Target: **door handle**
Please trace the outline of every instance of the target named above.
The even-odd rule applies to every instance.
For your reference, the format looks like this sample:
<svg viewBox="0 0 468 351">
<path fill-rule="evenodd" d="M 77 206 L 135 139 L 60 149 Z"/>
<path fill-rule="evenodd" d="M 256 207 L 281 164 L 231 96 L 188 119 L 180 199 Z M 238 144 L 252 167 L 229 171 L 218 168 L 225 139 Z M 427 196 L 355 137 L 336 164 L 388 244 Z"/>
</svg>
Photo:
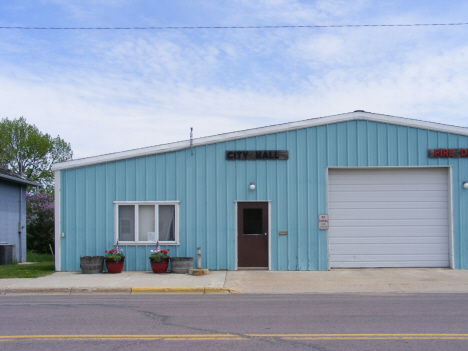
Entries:
<svg viewBox="0 0 468 351">
<path fill-rule="evenodd" d="M 264 233 L 264 235 L 267 235 L 267 233 Z"/>
</svg>

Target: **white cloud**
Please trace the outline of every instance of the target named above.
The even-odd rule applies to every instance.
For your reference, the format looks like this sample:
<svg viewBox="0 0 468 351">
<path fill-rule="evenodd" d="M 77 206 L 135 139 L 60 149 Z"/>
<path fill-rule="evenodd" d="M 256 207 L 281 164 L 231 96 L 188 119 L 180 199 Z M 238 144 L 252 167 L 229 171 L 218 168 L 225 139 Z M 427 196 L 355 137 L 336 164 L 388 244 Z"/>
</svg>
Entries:
<svg viewBox="0 0 468 351">
<path fill-rule="evenodd" d="M 191 126 L 197 137 L 363 109 L 368 111 L 467 126 L 466 115 L 468 108 L 468 46 L 465 42 L 467 28 L 409 28 L 380 29 L 290 30 L 218 30 L 123 32 L 77 32 L 45 34 L 20 33 L 3 36 L 0 43 L 0 106 L 4 117 L 13 118 L 23 116 L 41 130 L 62 137 L 71 144 L 77 158 L 188 139 Z M 312 3 L 290 0 L 239 2 L 243 7 L 232 13 L 231 20 L 251 11 L 253 20 L 299 22 L 331 19 L 342 20 L 347 16 L 358 13 L 369 4 L 365 1 L 319 1 Z"/>
<path fill-rule="evenodd" d="M 241 9 L 238 8 L 232 15 L 227 17 L 232 21 L 240 21 L 245 24 L 246 17 L 243 17 L 245 13 L 249 14 L 247 19 L 254 22 L 249 24 L 256 24 L 258 20 L 263 24 L 267 25 L 284 24 L 293 24 L 310 25 L 323 23 L 332 19 L 336 20 L 345 17 L 349 18 L 364 8 L 370 2 L 367 0 L 326 0 L 310 1 L 288 0 L 261 0 L 257 1 L 243 0 L 239 0 L 234 3 L 242 5 Z"/>
</svg>

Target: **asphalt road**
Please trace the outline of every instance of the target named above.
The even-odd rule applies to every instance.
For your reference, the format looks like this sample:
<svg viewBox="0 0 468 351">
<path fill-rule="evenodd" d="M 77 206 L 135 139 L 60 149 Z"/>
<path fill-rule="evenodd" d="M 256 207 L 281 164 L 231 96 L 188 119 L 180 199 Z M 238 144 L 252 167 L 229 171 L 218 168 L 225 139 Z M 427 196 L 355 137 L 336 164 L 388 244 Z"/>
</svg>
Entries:
<svg viewBox="0 0 468 351">
<path fill-rule="evenodd" d="M 468 294 L 330 295 L 253 295 L 233 294 L 223 295 L 187 295 L 96 295 L 0 296 L 0 350 L 214 350 L 448 350 L 468 350 Z"/>
</svg>

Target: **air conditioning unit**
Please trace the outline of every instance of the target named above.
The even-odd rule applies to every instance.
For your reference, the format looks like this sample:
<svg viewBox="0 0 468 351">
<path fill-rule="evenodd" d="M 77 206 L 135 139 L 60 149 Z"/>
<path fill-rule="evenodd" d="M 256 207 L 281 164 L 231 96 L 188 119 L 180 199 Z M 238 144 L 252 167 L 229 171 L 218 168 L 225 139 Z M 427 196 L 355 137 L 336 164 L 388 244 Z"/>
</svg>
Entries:
<svg viewBox="0 0 468 351">
<path fill-rule="evenodd" d="M 15 245 L 7 245 L 1 244 L 0 247 L 0 265 L 11 264 L 12 264 L 15 259 L 16 261 L 16 254 Z"/>
</svg>

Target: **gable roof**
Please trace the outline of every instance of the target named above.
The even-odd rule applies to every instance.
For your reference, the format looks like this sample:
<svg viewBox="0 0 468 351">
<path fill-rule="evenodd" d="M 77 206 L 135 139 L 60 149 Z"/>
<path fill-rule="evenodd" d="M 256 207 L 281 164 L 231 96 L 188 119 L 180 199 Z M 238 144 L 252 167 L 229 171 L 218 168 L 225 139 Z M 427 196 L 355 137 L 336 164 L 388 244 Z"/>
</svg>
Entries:
<svg viewBox="0 0 468 351">
<path fill-rule="evenodd" d="M 22 184 L 33 186 L 40 186 L 40 184 L 29 180 L 25 179 L 18 174 L 6 168 L 0 167 L 0 179 L 2 179 L 17 183 Z"/>
<path fill-rule="evenodd" d="M 468 136 L 468 128 L 448 125 L 438 123 L 372 113 L 359 110 L 353 112 L 299 121 L 227 133 L 211 136 L 193 139 L 192 144 L 193 147 L 264 135 L 336 123 L 357 120 L 363 120 L 410 127 Z M 79 167 L 96 164 L 149 155 L 175 151 L 190 148 L 190 140 L 176 142 L 131 150 L 73 160 L 68 161 L 52 165 L 52 170 L 59 170 Z"/>
</svg>

